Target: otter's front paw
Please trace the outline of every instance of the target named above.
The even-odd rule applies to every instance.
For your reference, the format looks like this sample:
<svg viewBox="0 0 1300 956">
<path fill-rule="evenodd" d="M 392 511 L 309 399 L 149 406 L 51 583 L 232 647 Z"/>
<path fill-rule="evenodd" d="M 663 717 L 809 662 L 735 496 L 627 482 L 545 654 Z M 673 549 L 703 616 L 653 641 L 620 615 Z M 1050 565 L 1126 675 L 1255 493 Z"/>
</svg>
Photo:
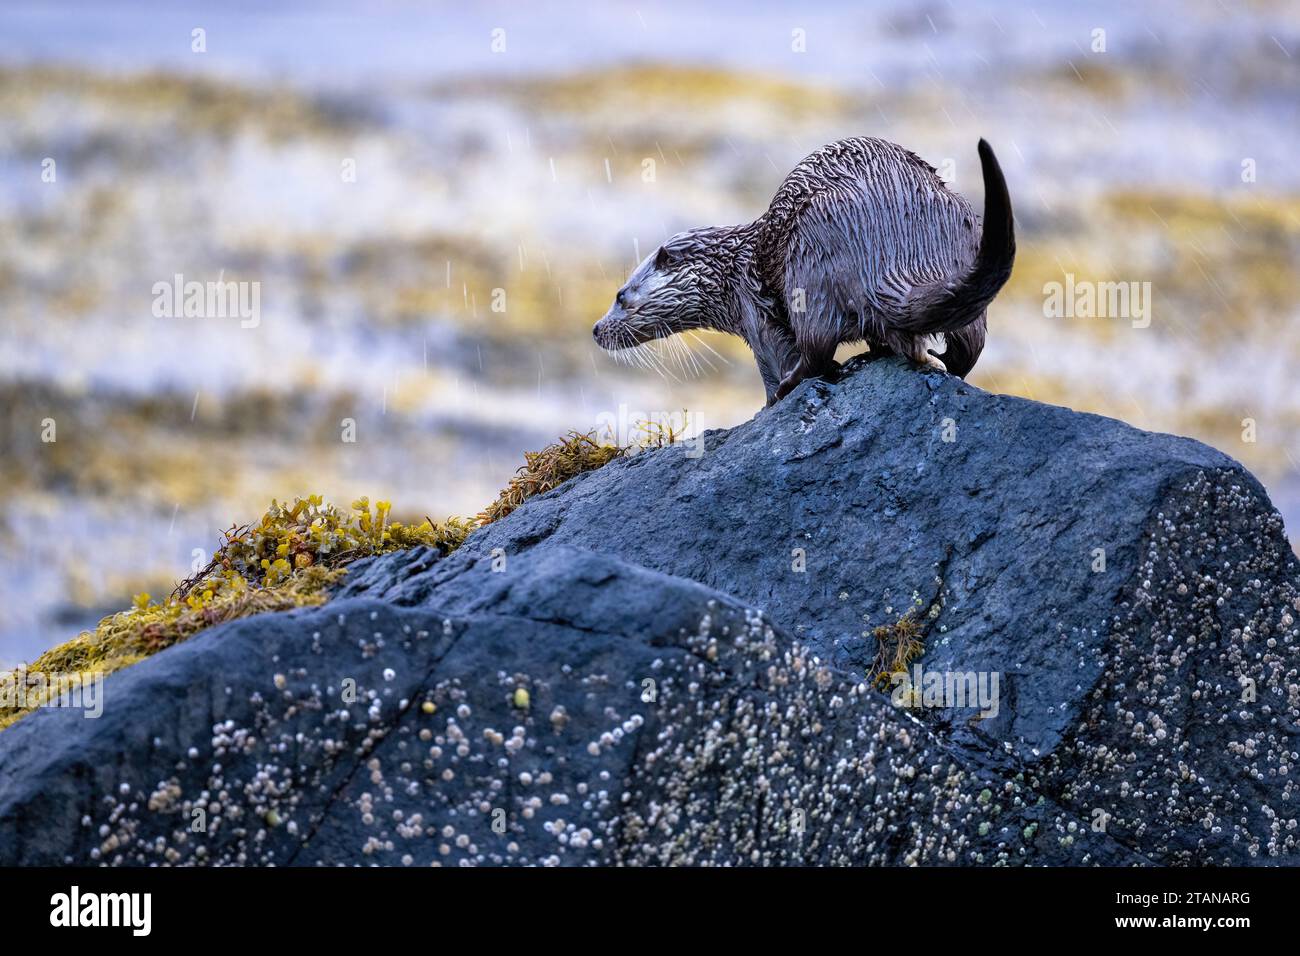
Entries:
<svg viewBox="0 0 1300 956">
<path fill-rule="evenodd" d="M 793 390 L 803 379 L 802 373 L 797 369 L 784 378 L 776 390 L 773 403 L 781 400 Z"/>
</svg>

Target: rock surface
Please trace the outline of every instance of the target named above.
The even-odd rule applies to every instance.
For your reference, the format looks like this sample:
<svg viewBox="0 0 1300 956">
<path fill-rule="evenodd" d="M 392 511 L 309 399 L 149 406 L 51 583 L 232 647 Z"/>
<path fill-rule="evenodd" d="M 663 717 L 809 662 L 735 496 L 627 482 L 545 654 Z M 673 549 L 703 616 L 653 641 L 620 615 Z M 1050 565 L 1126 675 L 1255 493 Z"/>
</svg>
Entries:
<svg viewBox="0 0 1300 956">
<path fill-rule="evenodd" d="M 576 479 L 475 534 L 448 559 L 423 549 L 358 563 L 340 594 L 326 607 L 229 623 L 107 679 L 104 717 L 42 710 L 0 734 L 0 863 L 515 864 L 658 863 L 1182 864 L 1299 862 L 1293 784 L 1300 747 L 1300 567 L 1261 485 L 1235 461 L 1198 443 L 1028 401 L 985 393 L 954 378 L 887 360 L 850 363 L 838 383 L 809 382 L 750 422 L 693 444 L 643 452 Z M 879 642 L 901 620 L 924 636 L 923 672 L 997 681 L 996 705 L 877 690 L 867 679 Z"/>
</svg>

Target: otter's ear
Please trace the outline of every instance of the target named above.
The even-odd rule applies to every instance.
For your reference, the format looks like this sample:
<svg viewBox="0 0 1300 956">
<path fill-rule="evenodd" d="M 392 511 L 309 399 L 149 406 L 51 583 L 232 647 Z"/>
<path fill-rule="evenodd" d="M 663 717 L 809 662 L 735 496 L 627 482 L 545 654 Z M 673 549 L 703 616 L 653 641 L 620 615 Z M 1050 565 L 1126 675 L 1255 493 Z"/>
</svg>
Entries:
<svg viewBox="0 0 1300 956">
<path fill-rule="evenodd" d="M 670 255 L 665 247 L 661 246 L 657 252 L 654 263 L 655 270 L 664 270 L 671 266 L 672 260 Z"/>
</svg>

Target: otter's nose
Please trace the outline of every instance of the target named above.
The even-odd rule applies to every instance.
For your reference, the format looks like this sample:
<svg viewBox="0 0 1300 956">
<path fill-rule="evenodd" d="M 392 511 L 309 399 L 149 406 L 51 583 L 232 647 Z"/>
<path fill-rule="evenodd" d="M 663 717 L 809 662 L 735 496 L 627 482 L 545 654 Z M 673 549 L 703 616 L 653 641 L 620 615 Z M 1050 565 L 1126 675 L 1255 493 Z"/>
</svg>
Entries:
<svg viewBox="0 0 1300 956">
<path fill-rule="evenodd" d="M 593 338 L 599 340 L 600 324 L 598 321 L 593 327 L 592 332 Z"/>
</svg>

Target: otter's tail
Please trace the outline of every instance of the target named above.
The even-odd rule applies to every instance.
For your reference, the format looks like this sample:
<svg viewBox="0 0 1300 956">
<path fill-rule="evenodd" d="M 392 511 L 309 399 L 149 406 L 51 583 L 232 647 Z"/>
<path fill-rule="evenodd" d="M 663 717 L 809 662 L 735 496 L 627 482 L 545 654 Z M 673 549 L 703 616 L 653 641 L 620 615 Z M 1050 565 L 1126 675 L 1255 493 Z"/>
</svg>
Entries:
<svg viewBox="0 0 1300 956">
<path fill-rule="evenodd" d="M 913 289 L 908 296 L 902 318 L 897 323 L 900 329 L 918 334 L 953 332 L 971 323 L 981 314 L 1010 276 L 1015 256 L 1014 222 L 1009 192 L 999 164 L 990 146 L 982 138 L 978 145 L 985 188 L 985 201 L 981 241 L 975 262 L 964 275 Z"/>
</svg>

